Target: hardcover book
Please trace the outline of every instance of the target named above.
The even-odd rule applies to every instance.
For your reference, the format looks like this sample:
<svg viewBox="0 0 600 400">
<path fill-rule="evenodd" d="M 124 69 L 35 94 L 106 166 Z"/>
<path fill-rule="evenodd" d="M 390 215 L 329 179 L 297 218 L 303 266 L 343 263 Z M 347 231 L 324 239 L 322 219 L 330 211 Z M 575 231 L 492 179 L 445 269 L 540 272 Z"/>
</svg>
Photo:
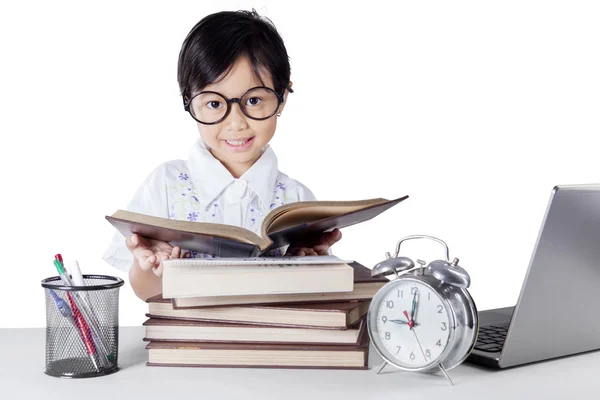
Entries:
<svg viewBox="0 0 600 400">
<path fill-rule="evenodd" d="M 312 329 L 293 327 L 282 327 L 259 325 L 193 321 L 161 319 L 150 318 L 143 323 L 146 333 L 144 340 L 149 341 L 211 342 L 218 343 L 280 343 L 357 345 L 365 326 L 363 320 L 355 327 L 343 330 L 325 329 Z"/>
<path fill-rule="evenodd" d="M 312 345 L 290 344 L 254 344 L 220 343 L 176 342 L 166 342 L 150 341 L 146 347 L 148 351 L 148 366 L 200 367 L 293 368 L 324 369 L 368 369 L 369 338 L 364 329 L 358 345 Z"/>
<path fill-rule="evenodd" d="M 280 257 L 259 258 L 258 263 L 247 263 L 243 257 L 238 265 L 237 258 L 217 259 L 208 258 L 188 259 L 171 259 L 163 261 L 162 293 L 164 298 L 173 298 L 211 296 L 251 295 L 339 292 L 349 292 L 353 290 L 353 268 L 333 256 L 325 256 L 317 257 L 313 256 L 309 262 L 303 263 L 287 263 L 279 261 Z"/>
<path fill-rule="evenodd" d="M 304 304 L 256 305 L 213 307 L 191 308 L 173 308 L 171 299 L 165 299 L 160 294 L 147 300 L 148 306 L 147 317 L 156 319 L 161 318 L 179 320 L 225 322 L 243 324 L 256 324 L 272 326 L 281 326 L 323 329 L 345 329 L 353 325 L 367 314 L 370 301 L 353 301 Z"/>
<path fill-rule="evenodd" d="M 175 246 L 219 257 L 248 257 L 261 255 L 271 250 L 299 241 L 317 237 L 320 233 L 352 225 L 369 220 L 409 197 L 406 196 L 392 200 L 380 199 L 382 198 L 354 201 L 307 201 L 291 203 L 275 208 L 266 215 L 262 223 L 260 236 L 247 229 L 230 225 L 176 220 L 151 216 L 118 209 L 112 216 L 104 216 L 114 227 L 127 237 L 135 233 L 141 236 L 170 243 Z"/>
<path fill-rule="evenodd" d="M 390 280 L 384 277 L 376 278 L 371 277 L 371 270 L 368 268 L 356 262 L 348 264 L 353 270 L 353 277 L 354 283 L 352 291 L 346 292 L 312 293 L 290 294 L 267 294 L 235 296 L 210 296 L 179 298 L 172 298 L 173 308 L 203 307 L 216 306 L 254 304 L 252 305 L 267 304 L 304 303 L 309 303 L 354 300 L 368 300 L 372 299 L 379 289 Z"/>
</svg>

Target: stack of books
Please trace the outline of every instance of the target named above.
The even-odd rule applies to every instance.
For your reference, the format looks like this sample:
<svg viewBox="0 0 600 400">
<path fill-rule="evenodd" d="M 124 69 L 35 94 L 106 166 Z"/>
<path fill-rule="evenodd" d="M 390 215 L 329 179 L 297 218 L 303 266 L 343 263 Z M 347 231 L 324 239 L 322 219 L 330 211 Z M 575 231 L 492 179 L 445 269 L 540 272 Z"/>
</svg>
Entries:
<svg viewBox="0 0 600 400">
<path fill-rule="evenodd" d="M 388 280 L 371 278 L 369 269 L 357 263 L 345 262 L 332 256 L 307 257 L 303 258 L 261 257 L 276 254 L 283 246 L 309 242 L 323 233 L 368 221 L 407 199 L 403 196 L 392 200 L 380 198 L 354 201 L 303 201 L 277 206 L 265 215 L 258 233 L 244 228 L 223 224 L 165 219 L 121 210 L 105 218 L 125 236 L 135 234 L 167 242 L 184 249 L 209 255 L 215 258 L 167 260 L 163 264 L 163 288 L 161 297 L 149 299 L 149 319 L 145 323 L 150 365 L 326 368 L 367 368 L 368 336 L 364 319 L 370 300 Z"/>
<path fill-rule="evenodd" d="M 346 263 L 333 256 L 315 257 L 265 258 L 170 260 L 164 264 L 162 295 L 148 299 L 148 319 L 145 324 L 149 366 L 248 367 L 366 369 L 369 349 L 365 318 L 372 297 L 388 280 L 384 278 L 371 278 L 369 269 L 356 262 Z"/>
</svg>

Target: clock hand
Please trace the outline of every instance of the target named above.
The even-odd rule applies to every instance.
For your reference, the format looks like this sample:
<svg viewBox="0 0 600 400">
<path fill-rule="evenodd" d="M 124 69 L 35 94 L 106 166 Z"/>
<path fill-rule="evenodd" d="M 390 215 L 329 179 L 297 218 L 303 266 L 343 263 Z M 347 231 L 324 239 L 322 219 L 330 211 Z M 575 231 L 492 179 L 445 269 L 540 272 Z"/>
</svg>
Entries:
<svg viewBox="0 0 600 400">
<path fill-rule="evenodd" d="M 420 293 L 416 291 L 413 297 L 411 313 L 411 319 L 414 323 L 415 319 L 415 317 L 417 313 L 418 306 L 418 302 L 417 297 L 418 295 L 420 298 Z"/>
<path fill-rule="evenodd" d="M 411 318 L 410 319 L 408 313 L 405 309 L 403 312 L 408 321 L 408 325 L 410 328 L 412 330 L 414 326 L 414 323 Z"/>
<path fill-rule="evenodd" d="M 396 319 L 392 320 L 388 320 L 388 321 L 393 323 L 400 324 L 409 325 L 409 322 L 407 321 Z M 420 324 L 414 323 L 414 326 L 418 326 Z"/>
<path fill-rule="evenodd" d="M 425 361 L 427 362 L 427 358 L 425 353 L 423 349 L 417 336 L 416 331 L 415 329 L 411 329 L 413 332 L 416 340 L 423 356 L 424 356 Z"/>
</svg>

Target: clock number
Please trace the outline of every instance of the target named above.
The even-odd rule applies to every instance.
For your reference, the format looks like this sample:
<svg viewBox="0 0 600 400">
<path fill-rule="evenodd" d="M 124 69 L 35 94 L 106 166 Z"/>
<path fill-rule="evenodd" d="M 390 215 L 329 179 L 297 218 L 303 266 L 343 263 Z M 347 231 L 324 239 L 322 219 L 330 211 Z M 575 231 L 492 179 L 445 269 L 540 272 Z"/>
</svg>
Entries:
<svg viewBox="0 0 600 400">
<path fill-rule="evenodd" d="M 386 307 L 389 308 L 393 308 L 394 306 L 394 302 L 392 300 L 388 300 L 387 302 L 386 300 Z"/>
<path fill-rule="evenodd" d="M 399 298 L 403 298 L 403 290 L 399 290 L 399 288 L 397 293 Z"/>
<path fill-rule="evenodd" d="M 401 346 L 397 346 L 397 353 L 395 354 L 399 354 L 400 349 L 401 351 Z"/>
<path fill-rule="evenodd" d="M 387 318 L 388 317 L 384 316 L 382 318 L 383 323 L 385 324 L 387 322 Z"/>
<path fill-rule="evenodd" d="M 418 293 L 418 288 L 416 287 L 412 287 L 411 290 L 411 295 L 414 295 Z"/>
<path fill-rule="evenodd" d="M 429 350 L 426 350 L 426 356 L 427 358 L 431 358 L 431 350 L 427 349 Z"/>
<path fill-rule="evenodd" d="M 391 335 L 390 332 L 386 332 L 385 334 L 385 338 L 386 340 L 390 340 L 391 339 Z"/>
<path fill-rule="evenodd" d="M 438 305 L 437 307 L 438 309 L 437 313 L 442 313 L 442 309 L 443 309 L 442 305 Z"/>
<path fill-rule="evenodd" d="M 431 292 L 429 292 L 428 295 L 428 300 L 431 300 Z"/>
<path fill-rule="evenodd" d="M 442 331 L 446 331 L 447 329 L 447 324 L 446 322 L 442 322 L 442 326 L 441 329 Z"/>
<path fill-rule="evenodd" d="M 409 356 L 411 360 L 414 360 L 416 357 L 414 353 L 415 352 L 411 352 L 410 356 Z"/>
<path fill-rule="evenodd" d="M 440 338 L 436 344 L 437 346 L 441 347 L 442 345 L 441 340 Z"/>
</svg>

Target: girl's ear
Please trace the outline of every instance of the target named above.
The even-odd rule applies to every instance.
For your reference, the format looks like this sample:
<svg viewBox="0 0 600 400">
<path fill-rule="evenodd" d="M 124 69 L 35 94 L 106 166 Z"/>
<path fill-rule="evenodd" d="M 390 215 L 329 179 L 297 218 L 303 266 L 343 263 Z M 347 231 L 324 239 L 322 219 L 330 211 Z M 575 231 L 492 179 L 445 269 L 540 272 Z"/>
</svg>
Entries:
<svg viewBox="0 0 600 400">
<path fill-rule="evenodd" d="M 279 113 L 281 113 L 283 110 L 287 101 L 287 98 L 289 94 L 289 90 L 285 90 L 284 92 L 284 96 L 283 101 L 280 106 L 278 112 Z M 290 81 L 288 87 L 288 89 L 291 89 L 294 82 Z"/>
</svg>

